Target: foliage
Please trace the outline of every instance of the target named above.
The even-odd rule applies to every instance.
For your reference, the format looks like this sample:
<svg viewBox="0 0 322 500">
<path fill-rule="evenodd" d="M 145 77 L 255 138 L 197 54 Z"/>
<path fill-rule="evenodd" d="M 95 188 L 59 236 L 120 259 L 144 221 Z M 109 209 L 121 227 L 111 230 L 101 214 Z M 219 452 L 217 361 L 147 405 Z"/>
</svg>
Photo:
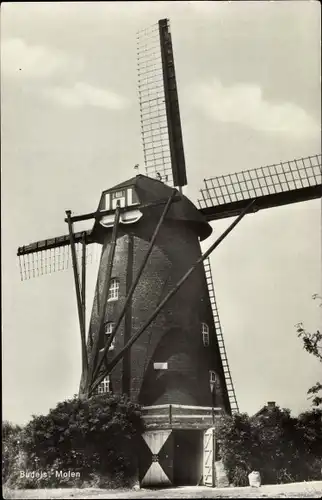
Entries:
<svg viewBox="0 0 322 500">
<path fill-rule="evenodd" d="M 252 452 L 250 446 L 245 446 L 245 443 L 252 443 L 250 419 L 246 413 L 235 414 L 231 417 L 223 417 L 217 432 L 220 437 L 220 454 L 224 464 L 229 474 L 229 479 L 231 483 L 241 486 L 245 486 L 248 482 L 247 475 L 252 469 L 254 465 L 252 462 Z"/>
<path fill-rule="evenodd" d="M 46 415 L 34 416 L 21 433 L 21 451 L 20 458 L 24 463 L 24 469 L 28 471 L 43 471 L 42 477 L 34 478 L 20 477 L 18 469 L 12 471 L 9 480 L 9 485 L 22 488 L 62 486 L 66 485 L 80 487 L 84 485 L 91 486 L 120 484 L 129 480 L 135 475 L 137 465 L 136 448 L 138 438 L 143 431 L 143 421 L 141 417 L 140 407 L 124 396 L 118 396 L 110 394 L 103 394 L 87 399 L 74 398 L 60 403 Z M 65 472 L 72 471 L 75 477 L 62 477 L 61 471 Z"/>
<path fill-rule="evenodd" d="M 303 340 L 303 347 L 307 352 L 311 354 L 315 357 L 322 363 L 322 333 L 318 330 L 313 333 L 308 333 L 304 327 L 303 323 L 299 323 L 296 325 L 296 329 L 298 336 Z M 322 404 L 322 383 L 318 381 L 307 391 L 309 397 L 312 401 L 313 406 L 318 406 Z M 311 297 L 315 300 L 321 300 L 319 306 L 322 307 L 322 297 L 316 294 Z M 318 394 L 321 393 L 321 396 Z"/>
<path fill-rule="evenodd" d="M 11 470 L 14 466 L 19 452 L 20 434 L 22 430 L 21 426 L 13 424 L 7 420 L 2 423 L 2 482 L 4 483 L 7 479 Z"/>
<path fill-rule="evenodd" d="M 322 452 L 322 413 L 319 409 L 304 413 L 296 418 L 291 416 L 289 410 L 277 407 L 267 408 L 250 418 L 247 414 L 236 414 L 231 417 L 227 416 L 223 417 L 217 430 L 217 434 L 220 440 L 220 451 L 222 459 L 228 474 L 229 481 L 236 486 L 248 486 L 248 475 L 253 469 L 260 472 L 263 483 L 272 484 L 321 478 Z"/>
<path fill-rule="evenodd" d="M 297 425 L 298 447 L 303 458 L 302 468 L 306 470 L 307 479 L 321 478 L 322 466 L 322 409 L 314 408 L 310 411 L 307 411 L 299 415 Z"/>
</svg>

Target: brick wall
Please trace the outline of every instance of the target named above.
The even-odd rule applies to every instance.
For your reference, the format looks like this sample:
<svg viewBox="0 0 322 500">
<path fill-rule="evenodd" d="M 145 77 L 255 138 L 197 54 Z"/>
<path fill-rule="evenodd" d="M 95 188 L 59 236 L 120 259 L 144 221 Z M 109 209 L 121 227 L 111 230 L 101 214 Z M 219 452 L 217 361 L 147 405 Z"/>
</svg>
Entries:
<svg viewBox="0 0 322 500">
<path fill-rule="evenodd" d="M 130 357 L 127 365 L 120 362 L 114 369 L 111 375 L 112 388 L 116 392 L 124 392 L 124 370 L 130 369 L 129 373 L 125 372 L 129 382 L 131 398 L 145 405 L 169 403 L 210 406 L 215 402 L 211 395 L 209 381 L 209 369 L 215 370 L 219 377 L 220 383 L 216 390 L 215 406 L 227 407 L 227 402 L 220 357 L 217 344 L 204 270 L 202 263 L 166 305 L 153 322 L 131 348 Z M 184 220 L 176 221 L 169 217 L 162 226 L 156 242 L 134 294 L 130 310 L 132 334 L 137 332 L 165 296 L 200 256 L 200 245 L 196 225 Z M 122 225 L 118 236 L 112 275 L 120 280 L 119 301 L 107 303 L 106 321 L 116 321 L 124 303 L 129 285 L 129 269 L 132 274 L 132 280 L 136 276 L 159 218 L 160 212 L 151 210 L 134 225 Z M 106 231 L 90 326 L 90 336 L 94 337 L 97 333 L 98 304 L 107 270 L 107 262 L 112 229 Z M 124 346 L 124 319 L 117 334 L 114 354 Z M 210 346 L 204 347 L 202 338 L 201 322 L 207 323 L 210 330 Z M 154 370 L 153 362 L 168 362 L 168 370 Z M 133 263 L 129 257 L 130 233 L 133 238 Z M 104 338 L 99 339 L 103 347 Z"/>
</svg>

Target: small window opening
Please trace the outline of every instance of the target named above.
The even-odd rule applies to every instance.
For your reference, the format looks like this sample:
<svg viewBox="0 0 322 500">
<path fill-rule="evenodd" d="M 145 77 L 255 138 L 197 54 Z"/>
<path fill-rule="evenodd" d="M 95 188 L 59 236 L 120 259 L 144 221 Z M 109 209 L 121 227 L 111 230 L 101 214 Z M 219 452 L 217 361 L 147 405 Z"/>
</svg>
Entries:
<svg viewBox="0 0 322 500">
<path fill-rule="evenodd" d="M 105 345 L 113 331 L 115 324 L 114 322 L 108 322 L 105 324 L 104 331 L 104 332 L 106 336 L 105 340 L 104 344 L 105 342 Z M 115 348 L 115 344 L 116 338 L 114 335 L 114 337 L 111 344 L 109 348 L 109 350 L 113 350 Z M 100 351 L 101 353 L 104 349 L 104 346 Z"/>
<path fill-rule="evenodd" d="M 110 392 L 110 380 L 109 376 L 106 376 L 98 386 L 98 394 L 102 394 Z"/>
<path fill-rule="evenodd" d="M 204 346 L 209 346 L 209 328 L 207 324 L 206 323 L 202 323 L 202 337 Z"/>
</svg>

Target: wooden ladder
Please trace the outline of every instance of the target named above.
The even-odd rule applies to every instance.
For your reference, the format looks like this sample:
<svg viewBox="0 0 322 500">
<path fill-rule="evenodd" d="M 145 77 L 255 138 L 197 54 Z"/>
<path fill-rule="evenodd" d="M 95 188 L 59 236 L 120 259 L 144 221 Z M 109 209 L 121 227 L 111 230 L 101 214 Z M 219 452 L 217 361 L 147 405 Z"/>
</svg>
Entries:
<svg viewBox="0 0 322 500">
<path fill-rule="evenodd" d="M 210 262 L 209 258 L 204 260 L 204 266 L 206 279 L 208 287 L 210 301 L 213 314 L 216 335 L 217 337 L 220 354 L 224 373 L 226 386 L 230 405 L 231 413 L 238 413 L 239 411 L 237 400 L 229 366 L 224 341 L 218 310 L 216 300 L 211 269 Z"/>
</svg>

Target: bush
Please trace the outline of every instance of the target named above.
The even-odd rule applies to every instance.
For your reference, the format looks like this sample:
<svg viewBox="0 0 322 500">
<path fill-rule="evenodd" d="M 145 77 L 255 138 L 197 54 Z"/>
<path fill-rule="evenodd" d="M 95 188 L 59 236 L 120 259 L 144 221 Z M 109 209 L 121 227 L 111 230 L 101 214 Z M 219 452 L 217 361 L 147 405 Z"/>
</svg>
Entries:
<svg viewBox="0 0 322 500">
<path fill-rule="evenodd" d="M 229 482 L 237 486 L 243 486 L 248 485 L 248 474 L 253 470 L 259 471 L 264 484 L 272 484 L 308 480 L 321 479 L 322 453 L 322 410 L 315 410 L 301 414 L 298 418 L 291 417 L 289 410 L 276 407 L 251 417 L 246 414 L 236 414 L 231 417 L 224 416 L 216 432 L 220 438 L 220 451 L 228 476 Z"/>
<path fill-rule="evenodd" d="M 19 453 L 20 435 L 22 429 L 20 426 L 12 424 L 8 421 L 4 421 L 2 425 L 2 483 L 4 484 L 7 480 L 9 476 L 11 470 L 14 468 L 18 453 Z"/>
<path fill-rule="evenodd" d="M 20 461 L 24 461 L 24 467 L 13 467 L 7 482 L 7 486 L 21 488 L 34 488 L 71 486 L 75 487 L 104 485 L 110 487 L 114 485 L 127 484 L 136 473 L 137 469 L 137 458 L 136 453 L 138 440 L 144 428 L 139 406 L 131 402 L 127 397 L 108 394 L 103 394 L 84 400 L 77 397 L 60 403 L 45 416 L 34 416 L 21 432 L 21 446 Z M 21 477 L 21 470 L 42 472 L 41 477 Z"/>
<path fill-rule="evenodd" d="M 249 445 L 252 441 L 251 436 L 251 431 L 250 420 L 247 414 L 243 413 L 244 414 L 236 414 L 231 417 L 224 417 L 217 432 L 220 437 L 220 454 L 226 469 L 227 469 L 229 482 L 239 486 L 244 486 L 248 484 L 247 474 L 252 471 L 252 456 L 251 449 Z M 244 445 L 248 442 L 248 446 Z"/>
</svg>

